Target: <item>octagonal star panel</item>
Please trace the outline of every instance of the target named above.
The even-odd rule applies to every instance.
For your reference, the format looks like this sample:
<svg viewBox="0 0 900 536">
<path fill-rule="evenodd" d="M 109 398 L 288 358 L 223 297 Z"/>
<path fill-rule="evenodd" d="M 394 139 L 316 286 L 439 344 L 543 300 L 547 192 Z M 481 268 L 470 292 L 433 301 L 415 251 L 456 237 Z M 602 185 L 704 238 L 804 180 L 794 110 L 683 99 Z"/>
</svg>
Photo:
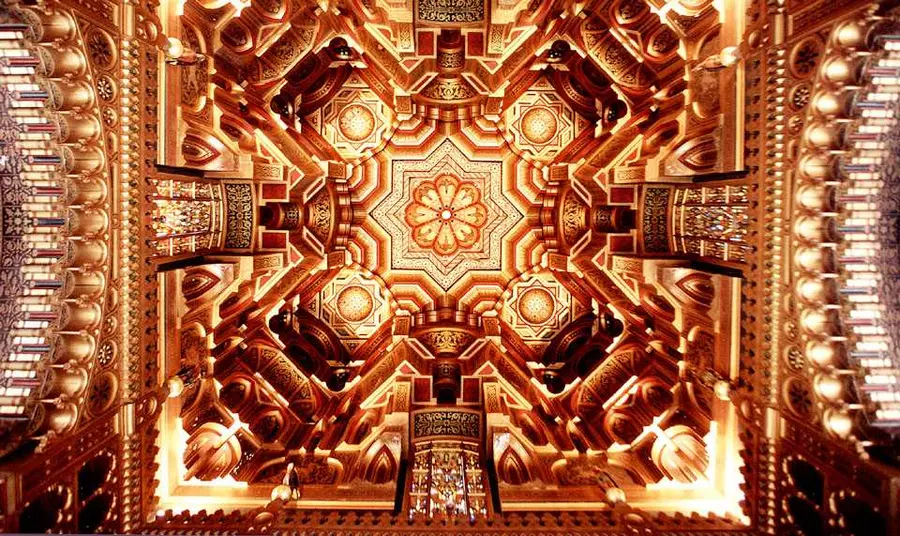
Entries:
<svg viewBox="0 0 900 536">
<path fill-rule="evenodd" d="M 321 290 L 307 309 L 331 326 L 347 348 L 351 352 L 377 330 L 390 315 L 389 300 L 381 282 L 353 269 L 344 269 Z"/>
<path fill-rule="evenodd" d="M 528 274 L 513 285 L 511 294 L 504 304 L 500 315 L 504 320 L 523 340 L 548 342 L 562 328 L 572 320 L 577 304 L 573 304 L 571 296 L 549 273 Z"/>
<path fill-rule="evenodd" d="M 390 263 L 393 270 L 423 270 L 446 291 L 466 272 L 474 270 L 501 270 L 502 238 L 524 217 L 504 194 L 502 179 L 503 164 L 501 160 L 470 160 L 454 143 L 452 139 L 446 139 L 424 158 L 397 157 L 392 161 L 390 194 L 372 210 L 373 220 L 391 236 Z"/>
<path fill-rule="evenodd" d="M 388 136 L 393 122 L 393 113 L 390 107 L 384 104 L 378 97 L 358 75 L 353 74 L 334 98 L 314 113 L 306 117 L 307 121 L 316 127 L 323 138 L 327 141 L 347 160 L 356 160 L 364 157 L 381 146 Z"/>
<path fill-rule="evenodd" d="M 511 106 L 505 112 L 508 142 L 525 157 L 541 161 L 550 161 L 585 129 L 590 127 L 590 123 L 578 114 L 562 100 L 547 80 L 541 77 Z"/>
</svg>

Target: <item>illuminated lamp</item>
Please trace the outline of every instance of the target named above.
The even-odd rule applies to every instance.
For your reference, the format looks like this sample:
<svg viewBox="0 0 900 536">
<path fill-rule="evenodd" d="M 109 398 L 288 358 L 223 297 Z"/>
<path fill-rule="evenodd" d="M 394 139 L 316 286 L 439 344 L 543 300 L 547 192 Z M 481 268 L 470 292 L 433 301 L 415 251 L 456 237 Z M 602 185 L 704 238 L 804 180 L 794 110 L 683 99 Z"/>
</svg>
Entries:
<svg viewBox="0 0 900 536">
<path fill-rule="evenodd" d="M 798 248 L 795 253 L 795 261 L 798 267 L 813 272 L 822 272 L 825 268 L 825 257 L 821 248 L 813 247 L 805 247 L 803 248 Z"/>
<path fill-rule="evenodd" d="M 845 387 L 844 383 L 840 378 L 827 374 L 816 374 L 814 382 L 814 387 L 818 395 L 822 398 L 831 402 L 836 402 L 841 400 L 844 393 Z"/>
<path fill-rule="evenodd" d="M 179 397 L 182 393 L 185 387 L 184 380 L 180 376 L 176 375 L 171 377 L 166 381 L 166 385 L 168 393 L 168 398 L 175 398 Z"/>
<path fill-rule="evenodd" d="M 826 157 L 818 155 L 811 155 L 803 158 L 800 163 L 800 170 L 805 177 L 812 179 L 825 179 L 831 176 L 833 169 L 832 162 Z"/>
<path fill-rule="evenodd" d="M 853 420 L 847 412 L 842 410 L 827 410 L 824 415 L 824 419 L 826 427 L 830 432 L 842 438 L 848 438 L 852 432 L 853 426 Z"/>
<path fill-rule="evenodd" d="M 811 334 L 823 334 L 830 335 L 834 326 L 833 316 L 821 310 L 806 310 L 801 315 L 801 324 L 806 331 Z"/>
<path fill-rule="evenodd" d="M 289 501 L 291 494 L 291 490 L 289 486 L 284 484 L 279 484 L 272 489 L 271 496 L 271 500 L 276 500 Z"/>
<path fill-rule="evenodd" d="M 713 389 L 715 396 L 721 400 L 726 401 L 730 400 L 731 392 L 731 385 L 728 381 L 724 380 L 720 380 L 714 383 Z"/>
<path fill-rule="evenodd" d="M 738 50 L 736 46 L 728 46 L 723 48 L 720 54 L 720 60 L 723 66 L 728 67 L 735 64 L 740 58 Z"/>
<path fill-rule="evenodd" d="M 625 492 L 622 488 L 614 487 L 610 488 L 606 491 L 606 497 L 607 501 L 613 504 L 625 502 L 626 498 Z"/>
<path fill-rule="evenodd" d="M 838 114 L 844 110 L 844 104 L 839 96 L 831 92 L 819 92 L 812 98 L 812 105 L 816 112 L 822 115 L 834 115 Z"/>
<path fill-rule="evenodd" d="M 829 290 L 823 280 L 816 278 L 804 278 L 797 282 L 797 289 L 798 293 L 803 300 L 809 303 L 815 304 L 819 304 L 826 301 L 829 297 Z"/>
<path fill-rule="evenodd" d="M 834 148 L 838 146 L 840 142 L 840 138 L 839 133 L 835 127 L 821 124 L 814 124 L 807 127 L 805 131 L 805 137 L 807 142 L 815 146 L 822 148 Z"/>
<path fill-rule="evenodd" d="M 823 72 L 826 79 L 835 84 L 854 83 L 858 77 L 858 69 L 846 59 L 842 57 L 835 57 L 828 60 L 825 65 Z"/>
<path fill-rule="evenodd" d="M 833 366 L 835 363 L 838 355 L 833 345 L 827 342 L 810 342 L 806 348 L 805 355 L 810 361 L 821 367 Z"/>
<path fill-rule="evenodd" d="M 821 185 L 806 184 L 800 187 L 796 194 L 797 201 L 805 208 L 810 210 L 829 211 L 833 208 L 834 198 L 833 190 Z"/>
<path fill-rule="evenodd" d="M 858 47 L 864 44 L 866 33 L 866 27 L 858 21 L 848 21 L 841 25 L 834 31 L 833 36 L 835 43 L 842 47 L 849 48 L 853 48 Z"/>
<path fill-rule="evenodd" d="M 175 59 L 179 58 L 184 55 L 185 48 L 182 42 L 178 38 L 172 37 L 167 38 L 167 44 L 165 50 L 166 55 L 171 58 Z"/>
<path fill-rule="evenodd" d="M 824 236 L 823 229 L 823 224 L 820 218 L 814 217 L 801 217 L 803 218 L 798 218 L 795 224 L 795 233 L 801 238 L 809 242 L 818 243 L 822 241 Z"/>
</svg>

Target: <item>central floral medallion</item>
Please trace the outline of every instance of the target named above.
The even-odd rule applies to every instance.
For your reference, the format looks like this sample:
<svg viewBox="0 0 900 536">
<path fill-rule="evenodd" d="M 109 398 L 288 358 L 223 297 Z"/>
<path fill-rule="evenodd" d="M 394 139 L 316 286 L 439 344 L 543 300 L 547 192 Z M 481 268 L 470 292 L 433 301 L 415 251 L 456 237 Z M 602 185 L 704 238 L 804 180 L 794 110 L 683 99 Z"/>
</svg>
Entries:
<svg viewBox="0 0 900 536">
<path fill-rule="evenodd" d="M 452 255 L 462 248 L 470 248 L 480 240 L 482 230 L 487 220 L 487 209 L 481 201 L 481 193 L 472 182 L 464 182 L 452 175 L 442 175 L 431 181 L 423 182 L 416 187 L 413 193 L 413 199 L 405 211 L 405 221 L 412 230 L 412 238 L 421 248 L 430 248 L 440 255 Z"/>
<path fill-rule="evenodd" d="M 396 155 L 391 159 L 390 191 L 371 212 L 372 220 L 390 236 L 390 270 L 423 272 L 446 291 L 463 277 L 476 271 L 495 271 L 503 269 L 503 239 L 524 217 L 504 193 L 502 157 L 501 153 L 482 155 L 477 160 L 465 154 L 452 139 L 445 139 L 426 155 Z"/>
</svg>

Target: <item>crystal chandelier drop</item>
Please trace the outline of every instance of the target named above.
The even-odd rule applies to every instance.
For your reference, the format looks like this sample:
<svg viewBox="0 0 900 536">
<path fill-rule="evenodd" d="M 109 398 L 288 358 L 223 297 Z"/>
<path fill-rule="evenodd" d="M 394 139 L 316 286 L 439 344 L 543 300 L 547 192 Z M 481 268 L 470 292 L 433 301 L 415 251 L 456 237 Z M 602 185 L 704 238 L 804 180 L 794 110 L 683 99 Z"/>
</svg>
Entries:
<svg viewBox="0 0 900 536">
<path fill-rule="evenodd" d="M 478 445 L 452 441 L 436 441 L 419 445 L 416 448 L 409 494 L 410 498 L 409 516 L 423 515 L 432 518 L 439 517 L 468 519 L 472 521 L 487 514 L 484 479 Z"/>
</svg>

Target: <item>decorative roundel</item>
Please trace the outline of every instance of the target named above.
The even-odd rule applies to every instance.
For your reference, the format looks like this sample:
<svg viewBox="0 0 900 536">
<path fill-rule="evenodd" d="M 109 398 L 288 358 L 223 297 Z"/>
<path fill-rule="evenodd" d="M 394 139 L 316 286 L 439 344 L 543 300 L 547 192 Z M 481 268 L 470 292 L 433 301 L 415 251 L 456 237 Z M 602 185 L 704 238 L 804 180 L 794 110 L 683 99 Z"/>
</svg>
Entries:
<svg viewBox="0 0 900 536">
<path fill-rule="evenodd" d="M 421 183 L 414 191 L 413 199 L 405 210 L 405 222 L 411 227 L 413 240 L 422 248 L 433 249 L 438 255 L 452 255 L 461 248 L 470 248 L 478 242 L 481 236 L 481 232 L 487 221 L 487 209 L 481 201 L 481 192 L 474 183 L 462 180 L 452 175 L 442 175 L 434 180 Z"/>
<path fill-rule="evenodd" d="M 338 119 L 340 130 L 344 137 L 353 142 L 359 142 L 365 140 L 371 136 L 375 128 L 375 117 L 372 111 L 360 104 L 352 104 L 345 107 L 340 113 Z"/>
<path fill-rule="evenodd" d="M 518 303 L 518 307 L 519 313 L 522 319 L 531 324 L 542 324 L 548 321 L 553 315 L 555 311 L 555 301 L 550 292 L 542 288 L 533 288 L 524 292 L 520 297 Z"/>
<path fill-rule="evenodd" d="M 350 286 L 341 291 L 338 295 L 337 300 L 337 308 L 340 315 L 348 322 L 360 322 L 367 318 L 372 312 L 374 308 L 374 302 L 370 292 L 359 286 Z"/>
<path fill-rule="evenodd" d="M 114 373 L 110 371 L 105 371 L 94 378 L 88 398 L 87 407 L 92 414 L 97 415 L 108 409 L 115 400 L 118 389 L 118 381 Z"/>
<path fill-rule="evenodd" d="M 538 145 L 547 143 L 554 138 L 558 130 L 558 122 L 552 110 L 545 107 L 535 107 L 528 110 L 523 116 L 521 122 L 522 134 L 531 142 Z"/>
</svg>

